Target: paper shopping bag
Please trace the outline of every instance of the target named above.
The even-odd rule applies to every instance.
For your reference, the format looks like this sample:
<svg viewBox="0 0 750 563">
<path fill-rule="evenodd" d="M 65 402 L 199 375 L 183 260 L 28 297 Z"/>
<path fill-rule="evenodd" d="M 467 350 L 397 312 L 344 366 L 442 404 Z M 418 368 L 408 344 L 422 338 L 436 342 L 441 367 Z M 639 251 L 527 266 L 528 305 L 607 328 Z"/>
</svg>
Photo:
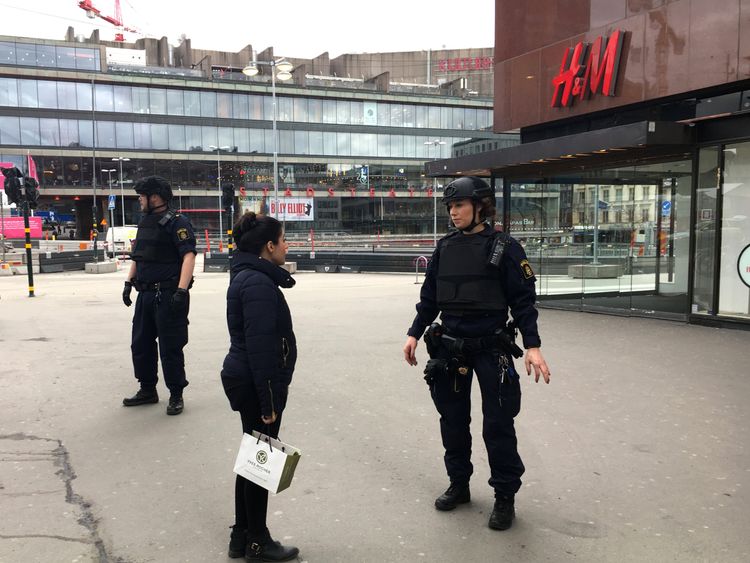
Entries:
<svg viewBox="0 0 750 563">
<path fill-rule="evenodd" d="M 279 493 L 290 486 L 296 467 L 301 456 L 301 452 L 294 447 L 255 431 L 250 435 L 244 433 L 234 467 L 235 473 L 266 489 L 273 494 Z"/>
</svg>

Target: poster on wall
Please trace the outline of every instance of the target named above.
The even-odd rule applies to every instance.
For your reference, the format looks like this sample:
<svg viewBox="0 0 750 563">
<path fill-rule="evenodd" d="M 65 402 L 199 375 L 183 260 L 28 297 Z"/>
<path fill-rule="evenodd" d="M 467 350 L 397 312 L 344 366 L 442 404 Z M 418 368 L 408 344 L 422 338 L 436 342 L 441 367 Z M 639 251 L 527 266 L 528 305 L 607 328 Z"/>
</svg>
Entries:
<svg viewBox="0 0 750 563">
<path fill-rule="evenodd" d="M 744 284 L 750 288 L 750 245 L 747 245 L 741 252 L 738 258 L 737 269 L 741 280 Z"/>
<path fill-rule="evenodd" d="M 377 125 L 377 104 L 374 102 L 363 102 L 363 125 Z"/>
<path fill-rule="evenodd" d="M 269 198 L 270 205 L 269 214 L 278 218 L 279 221 L 314 221 L 314 198 L 306 198 L 284 197 L 286 198 L 276 200 Z M 278 207 L 278 216 L 277 213 L 277 205 Z"/>
</svg>

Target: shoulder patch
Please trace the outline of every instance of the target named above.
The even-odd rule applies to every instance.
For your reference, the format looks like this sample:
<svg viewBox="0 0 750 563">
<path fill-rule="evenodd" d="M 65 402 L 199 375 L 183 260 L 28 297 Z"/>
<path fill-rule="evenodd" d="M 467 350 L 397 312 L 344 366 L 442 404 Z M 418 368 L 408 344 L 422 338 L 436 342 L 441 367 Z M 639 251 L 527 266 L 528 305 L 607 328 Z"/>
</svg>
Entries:
<svg viewBox="0 0 750 563">
<path fill-rule="evenodd" d="M 534 277 L 534 273 L 528 261 L 529 260 L 524 259 L 520 261 L 520 266 L 522 271 L 525 279 L 530 279 Z"/>
<path fill-rule="evenodd" d="M 177 229 L 176 233 L 177 237 L 180 241 L 188 240 L 190 237 L 189 233 L 187 228 L 179 228 L 181 229 Z"/>
</svg>

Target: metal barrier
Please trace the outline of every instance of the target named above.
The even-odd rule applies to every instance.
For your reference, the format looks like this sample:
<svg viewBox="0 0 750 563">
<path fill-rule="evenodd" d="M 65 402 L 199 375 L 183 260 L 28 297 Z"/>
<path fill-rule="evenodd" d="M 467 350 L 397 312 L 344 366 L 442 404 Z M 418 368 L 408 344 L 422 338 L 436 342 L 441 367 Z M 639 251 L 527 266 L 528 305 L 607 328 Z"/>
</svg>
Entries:
<svg viewBox="0 0 750 563">
<path fill-rule="evenodd" d="M 426 270 L 429 262 L 427 257 L 423 255 L 419 255 L 415 260 L 415 284 L 419 284 L 419 268 L 420 262 L 424 262 L 425 273 L 426 277 Z"/>
</svg>

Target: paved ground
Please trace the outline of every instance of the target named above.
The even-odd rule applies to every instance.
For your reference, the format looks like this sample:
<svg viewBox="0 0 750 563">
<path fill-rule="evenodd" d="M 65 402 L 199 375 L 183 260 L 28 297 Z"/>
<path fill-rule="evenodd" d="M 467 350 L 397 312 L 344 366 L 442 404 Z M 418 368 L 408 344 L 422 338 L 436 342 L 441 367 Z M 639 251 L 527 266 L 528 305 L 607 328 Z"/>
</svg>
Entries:
<svg viewBox="0 0 750 563">
<path fill-rule="evenodd" d="M 287 292 L 300 344 L 300 357 L 281 436 L 304 451 L 293 487 L 270 500 L 270 529 L 279 539 L 300 546 L 303 562 L 512 561 L 680 561 L 750 561 L 750 455 L 748 451 L 750 382 L 747 363 L 750 332 L 712 329 L 668 322 L 545 310 L 541 314 L 543 349 L 554 374 L 550 386 L 524 381 L 524 406 L 517 420 L 521 452 L 528 469 L 517 502 L 518 521 L 509 532 L 493 532 L 485 526 L 492 502 L 478 410 L 475 415 L 473 502 L 450 513 L 438 513 L 431 503 L 446 486 L 437 419 L 420 372 L 402 362 L 401 349 L 418 290 L 411 275 L 297 274 L 298 285 Z M 233 459 L 241 434 L 238 416 L 229 409 L 217 375 L 228 344 L 223 314 L 227 275 L 199 273 L 192 293 L 191 340 L 186 351 L 190 382 L 183 416 L 166 417 L 164 403 L 130 410 L 120 406 L 121 398 L 136 390 L 129 358 L 130 310 L 120 304 L 122 272 L 97 276 L 75 273 L 36 276 L 37 298 L 26 298 L 26 276 L 0 277 L 0 561 L 203 562 L 224 560 L 233 510 Z M 424 347 L 417 354 L 424 365 Z"/>
</svg>

